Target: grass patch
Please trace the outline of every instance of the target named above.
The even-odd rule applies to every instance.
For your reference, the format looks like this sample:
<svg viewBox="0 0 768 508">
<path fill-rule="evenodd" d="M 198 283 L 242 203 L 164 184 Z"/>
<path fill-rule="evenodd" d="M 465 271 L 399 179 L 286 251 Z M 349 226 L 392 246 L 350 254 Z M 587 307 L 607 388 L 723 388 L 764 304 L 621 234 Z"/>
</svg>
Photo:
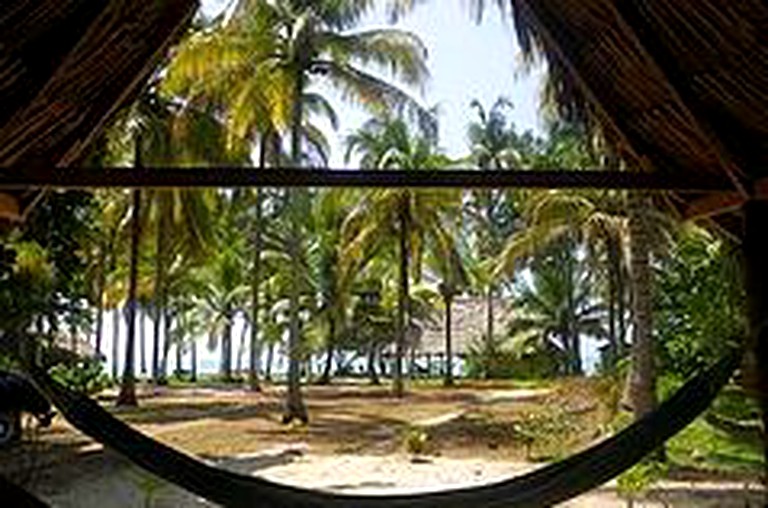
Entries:
<svg viewBox="0 0 768 508">
<path fill-rule="evenodd" d="M 760 446 L 753 441 L 741 439 L 713 427 L 702 418 L 699 418 L 667 443 L 667 451 L 669 459 L 673 464 L 713 472 L 738 473 L 753 475 L 760 475 L 763 470 L 762 452 Z"/>
</svg>

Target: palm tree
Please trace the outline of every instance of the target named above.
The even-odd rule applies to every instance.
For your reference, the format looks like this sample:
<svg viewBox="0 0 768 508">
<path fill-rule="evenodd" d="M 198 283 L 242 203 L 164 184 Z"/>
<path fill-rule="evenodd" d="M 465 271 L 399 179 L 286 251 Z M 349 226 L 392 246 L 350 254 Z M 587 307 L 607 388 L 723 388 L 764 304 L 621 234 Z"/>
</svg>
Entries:
<svg viewBox="0 0 768 508">
<path fill-rule="evenodd" d="M 126 192 L 110 190 L 101 190 L 96 193 L 96 200 L 98 212 L 97 219 L 95 246 L 95 252 L 91 252 L 92 258 L 89 273 L 93 286 L 94 293 L 93 298 L 96 304 L 95 349 L 97 354 L 102 354 L 102 337 L 105 303 L 110 281 L 117 267 L 118 250 L 121 236 L 130 207 Z"/>
<path fill-rule="evenodd" d="M 349 306 L 351 293 L 349 283 L 354 280 L 354 277 L 343 274 L 340 261 L 342 246 L 342 227 L 355 195 L 354 191 L 328 189 L 319 192 L 315 200 L 313 214 L 314 220 L 312 225 L 314 241 L 310 250 L 310 261 L 316 286 L 315 290 L 319 300 L 316 318 L 325 334 L 326 362 L 318 383 L 327 385 L 330 381 L 332 362 L 340 335 L 344 327 L 346 310 Z"/>
<path fill-rule="evenodd" d="M 349 99 L 372 108 L 402 108 L 424 120 L 423 110 L 403 91 L 361 69 L 356 63 L 384 66 L 408 85 L 420 85 L 428 75 L 424 63 L 426 51 L 416 36 L 404 31 L 385 29 L 350 32 L 373 4 L 349 0 L 306 3 L 295 0 L 284 0 L 270 3 L 256 0 L 243 0 L 237 7 L 232 18 L 218 27 L 195 34 L 178 59 L 183 72 L 169 74 L 169 79 L 185 82 L 183 86 L 194 91 L 205 83 L 218 104 L 230 105 L 226 120 L 231 134 L 242 137 L 251 136 L 254 126 L 260 125 L 262 136 L 267 130 L 288 128 L 291 132 L 291 161 L 298 168 L 303 162 L 302 137 L 312 140 L 303 126 L 304 110 L 310 103 L 307 91 L 315 78 L 327 79 Z M 300 271 L 298 261 L 301 244 L 300 207 L 307 205 L 303 191 L 292 191 L 290 195 L 292 221 L 287 245 L 297 275 Z M 286 422 L 296 417 L 307 420 L 299 388 L 298 363 L 294 358 L 291 362 L 286 413 Z M 290 351 L 297 354 L 300 330 L 298 317 L 299 283 L 296 279 L 291 296 Z M 390 2 L 391 13 L 400 14 L 411 5 L 410 1 Z M 314 104 L 328 104 L 316 99 Z"/>
<path fill-rule="evenodd" d="M 460 192 L 429 189 L 376 189 L 364 193 L 346 221 L 344 226 L 346 245 L 343 257 L 347 273 L 355 273 L 354 266 L 360 266 L 375 253 L 387 245 L 393 238 L 397 239 L 399 263 L 399 291 L 396 327 L 397 332 L 394 392 L 398 396 L 403 396 L 402 361 L 406 344 L 406 333 L 409 326 L 410 272 L 414 273 L 419 280 L 421 274 L 422 253 L 427 242 L 430 248 L 442 252 L 451 252 L 453 243 L 449 221 L 457 215 L 461 199 Z M 422 136 L 412 136 L 404 119 L 371 119 L 362 129 L 348 139 L 348 156 L 357 152 L 376 169 L 433 170 L 445 166 L 448 159 L 435 150 L 435 141 Z"/>
<path fill-rule="evenodd" d="M 549 248 L 566 238 L 572 238 L 586 246 L 587 260 L 595 269 L 597 275 L 607 279 L 608 321 L 608 366 L 613 365 L 624 354 L 626 283 L 627 266 L 624 253 L 628 240 L 628 222 L 624 204 L 624 193 L 612 191 L 578 190 L 533 191 L 527 195 L 523 213 L 527 220 L 527 227 L 512 236 L 499 257 L 501 269 L 511 272 L 518 261 Z"/>
<path fill-rule="evenodd" d="M 467 132 L 471 152 L 470 158 L 481 171 L 506 169 L 520 163 L 521 157 L 520 148 L 521 142 L 515 130 L 514 124 L 508 123 L 505 110 L 512 110 L 512 102 L 501 96 L 487 111 L 478 100 L 472 100 L 471 107 L 477 111 L 478 120 L 469 124 Z M 491 189 L 485 189 L 472 192 L 472 198 L 467 204 L 469 216 L 477 229 L 478 254 L 484 259 L 489 259 L 498 255 L 503 241 L 511 232 L 512 223 L 509 219 L 513 213 L 510 201 L 503 191 Z M 486 291 L 486 340 L 493 341 L 494 333 L 494 300 L 496 285 L 492 275 L 483 273 L 479 278 Z"/>
<path fill-rule="evenodd" d="M 127 335 L 124 367 L 120 389 L 116 402 L 117 406 L 137 406 L 138 402 L 135 391 L 135 376 L 134 372 L 135 364 L 134 358 L 135 352 L 136 313 L 138 305 L 137 297 L 139 248 L 141 237 L 141 213 L 142 193 L 140 189 L 135 189 L 132 194 L 130 263 L 127 308 Z M 135 140 L 135 151 L 134 166 L 140 168 L 142 164 L 143 140 L 140 128 L 138 128 Z"/>
<path fill-rule="evenodd" d="M 652 334 L 652 307 L 653 303 L 652 290 L 652 268 L 650 262 L 651 229 L 648 223 L 648 210 L 654 208 L 647 194 L 631 192 L 628 199 L 630 246 L 630 272 L 632 276 L 633 336 L 632 344 L 630 372 L 627 384 L 627 395 L 636 419 L 640 418 L 654 410 L 656 406 L 656 378 Z"/>
<path fill-rule="evenodd" d="M 437 255 L 430 256 L 436 273 L 440 276 L 441 280 L 438 286 L 438 292 L 442 298 L 445 311 L 445 355 L 446 365 L 444 381 L 445 387 L 454 385 L 453 373 L 452 320 L 452 304 L 454 299 L 468 283 L 469 277 L 465 267 L 465 262 L 455 247 L 451 245 L 452 249 L 448 252 L 441 252 Z"/>
<path fill-rule="evenodd" d="M 518 351 L 528 352 L 532 350 L 547 353 L 563 360 L 562 372 L 571 375 L 583 374 L 580 349 L 581 337 L 585 335 L 600 338 L 606 335 L 602 324 L 603 308 L 594 302 L 591 273 L 583 262 L 577 258 L 573 242 L 565 242 L 552 248 L 550 253 L 534 261 L 531 268 L 531 279 L 529 283 L 523 283 L 518 300 L 519 313 L 510 326 L 509 333 Z"/>
</svg>

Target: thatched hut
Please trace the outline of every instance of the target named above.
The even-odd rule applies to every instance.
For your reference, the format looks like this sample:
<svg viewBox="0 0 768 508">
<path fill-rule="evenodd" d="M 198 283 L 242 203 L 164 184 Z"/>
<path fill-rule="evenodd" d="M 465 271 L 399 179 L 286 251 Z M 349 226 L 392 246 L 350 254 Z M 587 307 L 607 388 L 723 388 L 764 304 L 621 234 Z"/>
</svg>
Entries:
<svg viewBox="0 0 768 508">
<path fill-rule="evenodd" d="M 452 322 L 451 328 L 454 354 L 460 358 L 466 356 L 474 345 L 484 337 L 487 327 L 487 297 L 463 296 L 454 298 L 451 312 Z M 434 312 L 433 319 L 424 323 L 422 333 L 416 348 L 416 353 L 421 356 L 431 355 L 439 357 L 445 353 L 446 328 L 445 315 L 445 308 Z M 503 335 L 514 317 L 514 310 L 510 300 L 502 298 L 496 298 L 493 303 L 494 307 L 494 330 Z"/>
</svg>

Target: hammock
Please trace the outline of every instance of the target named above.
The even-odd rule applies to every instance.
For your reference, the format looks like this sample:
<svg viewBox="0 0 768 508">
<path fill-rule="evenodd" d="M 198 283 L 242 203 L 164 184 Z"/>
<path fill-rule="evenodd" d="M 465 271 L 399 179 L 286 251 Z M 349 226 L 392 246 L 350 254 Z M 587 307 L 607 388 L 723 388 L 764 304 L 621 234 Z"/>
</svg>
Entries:
<svg viewBox="0 0 768 508">
<path fill-rule="evenodd" d="M 49 508 L 49 506 L 24 489 L 16 485 L 0 475 L 0 493 L 2 493 L 3 498 L 7 503 L 9 499 L 13 507 L 20 508 Z"/>
<path fill-rule="evenodd" d="M 551 506 L 597 487 L 629 468 L 686 426 L 708 407 L 722 386 L 727 382 L 740 360 L 740 351 L 733 350 L 715 364 L 692 378 L 675 394 L 654 411 L 614 436 L 566 459 L 521 476 L 482 486 L 411 495 L 371 496 L 336 494 L 293 487 L 216 468 L 150 438 L 117 419 L 95 402 L 87 397 L 68 390 L 39 369 L 32 372 L 33 379 L 69 422 L 85 434 L 119 452 L 137 465 L 167 481 L 215 503 L 233 508 L 258 506 L 295 507 L 371 507 L 375 508 L 410 507 L 528 507 Z"/>
</svg>

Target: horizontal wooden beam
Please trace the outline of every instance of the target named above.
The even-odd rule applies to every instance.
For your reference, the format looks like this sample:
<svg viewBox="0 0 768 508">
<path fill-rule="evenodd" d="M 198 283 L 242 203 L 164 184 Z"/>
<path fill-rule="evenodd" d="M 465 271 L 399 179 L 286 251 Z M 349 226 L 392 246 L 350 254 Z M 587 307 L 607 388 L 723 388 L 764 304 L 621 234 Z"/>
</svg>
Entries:
<svg viewBox="0 0 768 508">
<path fill-rule="evenodd" d="M 733 190 L 733 185 L 726 176 L 719 178 L 702 175 L 696 178 L 651 173 L 593 170 L 528 170 L 482 171 L 474 169 L 397 171 L 393 170 L 348 170 L 277 168 L 262 170 L 251 168 L 139 168 L 57 169 L 0 169 L 0 188 L 11 189 L 45 187 L 72 188 L 123 187 L 427 187 L 450 188 L 543 188 L 642 189 L 646 190 L 708 192 Z"/>
<path fill-rule="evenodd" d="M 747 200 L 737 191 L 730 191 L 719 193 L 713 193 L 693 201 L 688 204 L 684 212 L 684 218 L 688 220 L 696 220 L 715 216 L 739 210 Z"/>
</svg>

